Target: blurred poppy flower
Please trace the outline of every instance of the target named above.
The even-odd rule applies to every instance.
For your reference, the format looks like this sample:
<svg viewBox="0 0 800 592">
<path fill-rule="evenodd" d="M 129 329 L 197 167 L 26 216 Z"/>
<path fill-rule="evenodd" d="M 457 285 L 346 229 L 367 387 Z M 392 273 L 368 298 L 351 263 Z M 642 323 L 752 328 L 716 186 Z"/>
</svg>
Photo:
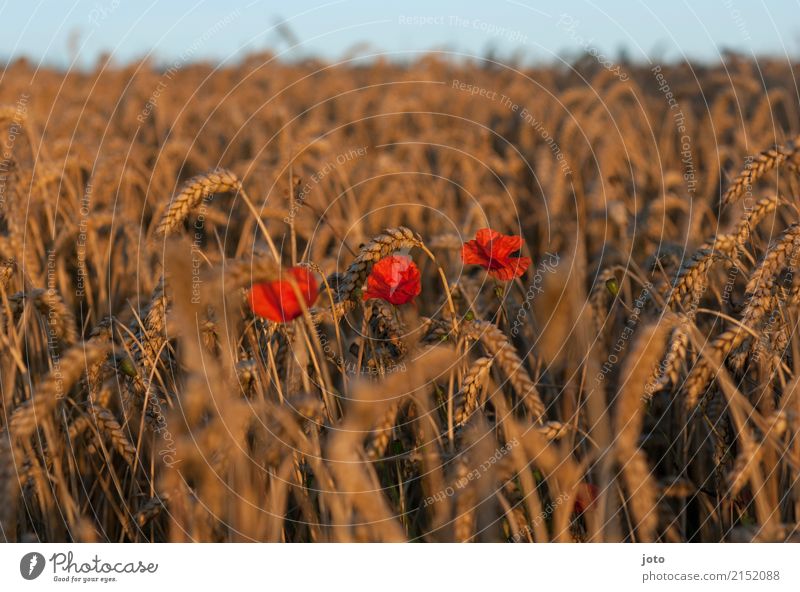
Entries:
<svg viewBox="0 0 800 592">
<path fill-rule="evenodd" d="M 523 243 L 522 237 L 505 235 L 488 228 L 478 230 L 475 239 L 469 241 L 462 246 L 462 258 L 465 264 L 476 264 L 485 268 L 492 277 L 502 281 L 508 281 L 520 276 L 527 270 L 531 263 L 531 259 L 527 257 L 520 257 L 518 253 Z"/>
<path fill-rule="evenodd" d="M 289 322 L 302 314 L 302 307 L 289 280 L 283 278 L 275 280 L 254 284 L 249 291 L 248 298 L 253 313 L 275 322 Z M 318 293 L 318 284 L 313 274 L 306 267 L 293 267 L 288 270 L 286 275 L 291 276 L 296 281 L 300 294 L 307 308 L 316 300 Z"/>
<path fill-rule="evenodd" d="M 577 489 L 574 504 L 574 509 L 575 513 L 580 514 L 591 508 L 597 499 L 599 493 L 599 489 L 596 485 L 584 483 L 580 483 Z"/>
<path fill-rule="evenodd" d="M 410 257 L 392 255 L 382 259 L 375 264 L 367 280 L 367 289 L 364 295 L 364 300 L 375 298 L 384 300 L 394 305 L 401 305 L 412 301 L 421 292 L 420 273 L 418 268 Z"/>
</svg>

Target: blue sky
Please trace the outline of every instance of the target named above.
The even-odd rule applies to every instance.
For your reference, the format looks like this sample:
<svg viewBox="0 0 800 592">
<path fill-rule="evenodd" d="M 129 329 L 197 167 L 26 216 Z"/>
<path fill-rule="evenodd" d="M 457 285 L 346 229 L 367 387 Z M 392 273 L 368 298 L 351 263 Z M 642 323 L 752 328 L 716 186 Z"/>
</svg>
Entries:
<svg viewBox="0 0 800 592">
<path fill-rule="evenodd" d="M 800 52 L 800 0 L 699 0 L 562 1 L 535 2 L 531 0 L 434 1 L 300 0 L 285 2 L 251 0 L 0 0 L 0 59 L 7 60 L 25 56 L 37 62 L 60 66 L 91 66 L 102 52 L 110 53 L 119 64 L 148 55 L 164 63 L 184 56 L 217 61 L 235 59 L 249 51 L 271 50 L 295 58 L 313 55 L 337 60 L 362 43 L 357 52 L 383 51 L 401 59 L 427 49 L 439 49 L 471 55 L 482 55 L 491 48 L 501 57 L 517 52 L 526 59 L 552 61 L 560 55 L 570 55 L 583 48 L 613 57 L 623 46 L 633 59 L 677 60 L 687 58 L 715 61 L 725 48 L 756 55 L 797 56 Z M 288 27 L 276 26 L 283 20 Z"/>
</svg>

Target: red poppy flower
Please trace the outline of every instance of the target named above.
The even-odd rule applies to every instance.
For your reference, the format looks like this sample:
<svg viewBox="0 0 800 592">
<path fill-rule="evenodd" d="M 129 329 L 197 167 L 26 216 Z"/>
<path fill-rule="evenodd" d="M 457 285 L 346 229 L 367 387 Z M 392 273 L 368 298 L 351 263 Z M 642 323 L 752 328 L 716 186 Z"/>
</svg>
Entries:
<svg viewBox="0 0 800 592">
<path fill-rule="evenodd" d="M 476 264 L 486 268 L 491 276 L 502 281 L 508 281 L 520 276 L 527 270 L 531 263 L 531 259 L 527 257 L 521 257 L 514 254 L 522 248 L 523 240 L 521 236 L 504 235 L 488 228 L 478 230 L 475 239 L 469 241 L 462 246 L 462 258 L 465 264 Z"/>
<path fill-rule="evenodd" d="M 375 264 L 367 280 L 367 289 L 364 295 L 364 301 L 373 298 L 384 300 L 395 305 L 400 305 L 410 302 L 421 292 L 420 273 L 418 268 L 410 257 L 392 255 L 382 259 Z"/>
<path fill-rule="evenodd" d="M 285 279 L 280 279 L 254 284 L 247 295 L 252 310 L 255 314 L 275 322 L 289 322 L 302 314 L 302 307 L 289 280 Z M 316 299 L 318 294 L 318 283 L 314 276 L 306 267 L 292 267 L 286 273 L 295 279 L 300 294 L 305 301 L 306 307 L 310 306 Z"/>
</svg>

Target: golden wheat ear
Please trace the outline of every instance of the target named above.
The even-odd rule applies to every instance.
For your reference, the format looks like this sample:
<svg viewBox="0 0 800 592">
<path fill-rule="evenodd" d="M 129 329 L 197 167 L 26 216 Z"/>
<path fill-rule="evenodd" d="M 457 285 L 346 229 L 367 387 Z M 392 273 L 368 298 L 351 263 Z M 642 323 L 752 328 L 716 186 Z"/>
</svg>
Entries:
<svg viewBox="0 0 800 592">
<path fill-rule="evenodd" d="M 242 189 L 241 182 L 233 172 L 223 168 L 218 168 L 211 172 L 197 175 L 185 182 L 178 193 L 172 200 L 167 210 L 161 218 L 156 228 L 156 236 L 165 236 L 171 233 L 205 200 L 217 193 L 236 192 Z"/>
<path fill-rule="evenodd" d="M 722 197 L 722 206 L 736 202 L 750 188 L 768 172 L 786 163 L 797 173 L 797 165 L 795 161 L 800 153 L 800 135 L 783 145 L 777 145 L 758 154 L 738 175 Z"/>
</svg>

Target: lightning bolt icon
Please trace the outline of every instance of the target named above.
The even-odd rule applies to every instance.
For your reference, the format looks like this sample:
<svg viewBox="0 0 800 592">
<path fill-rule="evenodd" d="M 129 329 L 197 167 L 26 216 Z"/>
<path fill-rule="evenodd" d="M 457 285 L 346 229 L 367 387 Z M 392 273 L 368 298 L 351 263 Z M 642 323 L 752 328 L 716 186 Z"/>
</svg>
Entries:
<svg viewBox="0 0 800 592">
<path fill-rule="evenodd" d="M 38 559 L 36 555 L 33 555 L 30 560 L 29 571 L 29 575 L 31 575 L 38 562 Z"/>
</svg>

